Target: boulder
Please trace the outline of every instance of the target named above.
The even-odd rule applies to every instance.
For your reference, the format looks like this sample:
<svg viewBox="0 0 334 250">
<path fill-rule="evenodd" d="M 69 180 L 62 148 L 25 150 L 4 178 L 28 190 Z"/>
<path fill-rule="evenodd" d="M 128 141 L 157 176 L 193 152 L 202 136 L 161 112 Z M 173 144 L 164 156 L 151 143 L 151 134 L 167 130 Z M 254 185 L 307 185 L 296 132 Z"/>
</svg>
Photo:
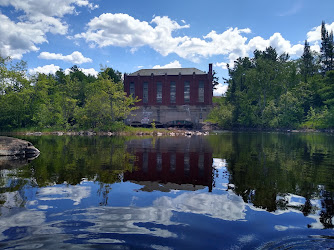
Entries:
<svg viewBox="0 0 334 250">
<path fill-rule="evenodd" d="M 36 148 L 30 142 L 23 140 L 15 138 L 3 136 L 0 136 L 0 156 L 22 156 L 26 158 L 34 158 L 39 155 L 40 151 Z"/>
</svg>

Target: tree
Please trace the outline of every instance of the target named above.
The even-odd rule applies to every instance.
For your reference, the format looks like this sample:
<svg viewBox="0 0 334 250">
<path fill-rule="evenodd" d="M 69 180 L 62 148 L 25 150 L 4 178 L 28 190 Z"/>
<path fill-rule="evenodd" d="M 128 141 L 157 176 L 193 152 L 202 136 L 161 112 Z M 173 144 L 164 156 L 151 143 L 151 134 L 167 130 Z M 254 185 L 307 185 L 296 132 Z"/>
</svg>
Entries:
<svg viewBox="0 0 334 250">
<path fill-rule="evenodd" d="M 218 73 L 214 70 L 213 69 L 212 78 L 212 82 L 213 90 L 214 88 L 216 91 L 217 87 L 215 87 L 219 84 L 218 80 L 219 82 L 219 78 L 215 75 Z"/>
<path fill-rule="evenodd" d="M 105 130 L 109 129 L 118 122 L 122 122 L 130 113 L 130 112 L 136 108 L 132 105 L 138 100 L 131 97 L 127 97 L 125 92 L 123 90 L 123 86 L 122 82 L 115 83 L 111 80 L 109 76 L 105 76 L 104 74 L 100 74 L 97 80 L 93 83 L 90 86 L 89 94 L 86 102 L 83 107 L 76 107 L 75 114 L 75 119 L 77 120 L 80 127 L 89 128 L 99 128 Z"/>
<path fill-rule="evenodd" d="M 322 68 L 322 72 L 324 76 L 326 72 L 334 69 L 334 49 L 333 34 L 332 30 L 329 34 L 327 30 L 326 31 L 326 26 L 324 21 L 322 21 L 321 34 L 321 38 L 322 42 L 321 43 L 321 50 Z"/>
<path fill-rule="evenodd" d="M 300 65 L 301 70 L 301 74 L 304 82 L 307 82 L 308 78 L 312 76 L 317 72 L 317 68 L 315 63 L 315 59 L 311 51 L 310 46 L 307 40 L 305 40 L 303 56 L 302 54 L 301 59 L 301 67 Z"/>
<path fill-rule="evenodd" d="M 104 78 L 108 78 L 112 80 L 115 83 L 121 82 L 122 80 L 122 73 L 117 70 L 115 70 L 109 67 L 101 67 L 101 72 L 98 74 Z"/>
</svg>

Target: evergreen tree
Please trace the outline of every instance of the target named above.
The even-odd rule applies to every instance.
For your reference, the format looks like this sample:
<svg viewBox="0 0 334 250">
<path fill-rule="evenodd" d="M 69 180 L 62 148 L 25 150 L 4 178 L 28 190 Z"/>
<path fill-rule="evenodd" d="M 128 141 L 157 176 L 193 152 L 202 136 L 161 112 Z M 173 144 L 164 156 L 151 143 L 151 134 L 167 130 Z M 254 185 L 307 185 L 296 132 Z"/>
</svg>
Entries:
<svg viewBox="0 0 334 250">
<path fill-rule="evenodd" d="M 333 52 L 334 47 L 333 36 L 333 32 L 332 32 L 329 34 L 325 27 L 325 23 L 323 20 L 321 30 L 321 40 L 322 40 L 321 45 L 321 49 L 322 69 L 322 73 L 324 76 L 326 72 L 334 69 L 334 64 L 333 66 L 334 60 L 334 50 Z"/>
<path fill-rule="evenodd" d="M 307 82 L 307 79 L 312 76 L 316 73 L 316 67 L 314 63 L 314 56 L 313 56 L 311 51 L 310 46 L 307 40 L 305 40 L 304 49 L 303 56 L 302 54 L 301 61 L 301 72 L 304 82 Z"/>
</svg>

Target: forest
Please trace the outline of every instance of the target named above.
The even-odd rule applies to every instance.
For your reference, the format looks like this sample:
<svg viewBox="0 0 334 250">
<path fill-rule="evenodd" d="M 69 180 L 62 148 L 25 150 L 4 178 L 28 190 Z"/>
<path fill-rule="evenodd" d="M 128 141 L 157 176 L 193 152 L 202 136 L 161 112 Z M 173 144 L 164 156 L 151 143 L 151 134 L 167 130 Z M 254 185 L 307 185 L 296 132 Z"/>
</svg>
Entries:
<svg viewBox="0 0 334 250">
<path fill-rule="evenodd" d="M 309 43 L 305 40 L 303 55 L 299 58 L 292 61 L 286 53 L 279 55 L 274 48 L 268 47 L 263 51 L 255 50 L 252 58 L 246 57 L 237 59 L 232 67 L 228 66 L 229 78 L 224 80 L 228 85 L 228 89 L 224 96 L 215 100 L 216 104 L 208 119 L 226 129 L 236 128 L 279 129 L 319 129 L 334 128 L 334 53 L 333 32 L 327 30 L 323 21 L 321 31 L 321 46 L 320 53 L 311 50 Z"/>
<path fill-rule="evenodd" d="M 127 97 L 123 90 L 123 84 L 121 78 L 121 73 L 110 68 L 102 68 L 97 77 L 89 75 L 85 75 L 77 66 L 73 66 L 68 74 L 61 70 L 49 75 L 39 73 L 32 76 L 27 77 L 27 64 L 23 61 L 13 64 L 10 58 L 0 58 L 0 131 L 10 131 L 22 129 L 32 129 L 69 130 L 90 129 L 108 131 L 114 131 L 122 129 L 124 125 L 123 121 L 134 107 L 133 105 L 136 100 L 131 97 Z"/>
</svg>

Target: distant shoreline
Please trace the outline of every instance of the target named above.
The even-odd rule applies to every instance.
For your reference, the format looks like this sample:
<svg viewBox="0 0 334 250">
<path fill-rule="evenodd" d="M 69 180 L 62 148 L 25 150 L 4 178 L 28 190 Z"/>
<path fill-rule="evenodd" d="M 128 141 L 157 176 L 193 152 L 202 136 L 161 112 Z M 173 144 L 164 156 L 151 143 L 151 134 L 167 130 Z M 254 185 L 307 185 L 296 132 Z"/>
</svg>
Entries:
<svg viewBox="0 0 334 250">
<path fill-rule="evenodd" d="M 134 131 L 103 132 L 88 131 L 61 131 L 43 132 L 39 131 L 33 132 L 0 132 L 1 135 L 7 135 L 42 136 L 48 135 L 63 136 L 197 136 L 221 133 L 228 132 L 266 132 L 295 133 L 334 133 L 334 129 L 323 129 L 319 130 L 315 129 L 278 129 L 244 128 L 235 128 L 226 130 L 224 129 L 199 130 L 191 129 L 177 129 L 175 128 L 171 129 L 157 128 L 155 129 L 147 129 L 143 130 L 137 129 Z"/>
<path fill-rule="evenodd" d="M 0 132 L 0 134 L 7 135 L 14 135 L 37 136 L 43 136 L 47 135 L 64 136 L 200 136 L 205 135 L 203 136 L 210 135 L 208 131 L 185 130 L 180 129 L 152 129 L 152 131 L 129 131 L 109 132 L 105 132 L 83 131 L 76 132 L 70 131 L 64 131 L 42 132 Z"/>
</svg>

